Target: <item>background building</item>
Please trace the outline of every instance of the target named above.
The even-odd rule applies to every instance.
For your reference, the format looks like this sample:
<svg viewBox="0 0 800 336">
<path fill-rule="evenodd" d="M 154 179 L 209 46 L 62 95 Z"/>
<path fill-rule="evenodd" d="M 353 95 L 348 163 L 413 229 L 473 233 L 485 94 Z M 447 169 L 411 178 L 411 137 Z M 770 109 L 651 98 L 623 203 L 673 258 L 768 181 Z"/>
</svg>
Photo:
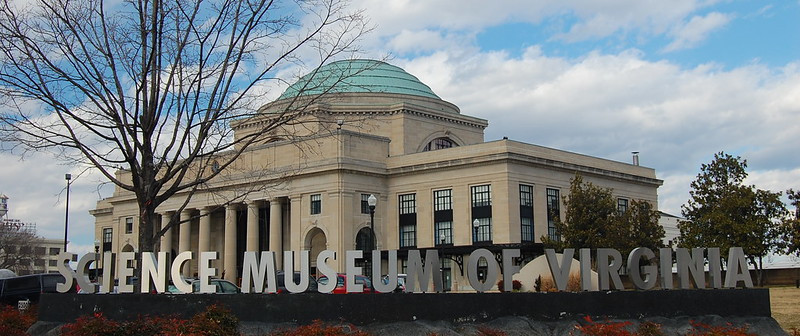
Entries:
<svg viewBox="0 0 800 336">
<path fill-rule="evenodd" d="M 677 247 L 677 238 L 681 235 L 678 227 L 679 221 L 685 221 L 685 218 L 673 215 L 660 211 L 659 225 L 663 227 L 665 231 L 665 236 L 662 240 L 665 246 L 670 247 Z"/>
<path fill-rule="evenodd" d="M 326 92 L 325 99 L 304 107 L 304 117 L 275 133 L 272 139 L 245 152 L 225 176 L 212 181 L 193 197 L 188 207 L 178 215 L 187 222 L 167 232 L 160 244 L 161 251 L 218 251 L 222 254 L 215 267 L 224 271 L 224 277 L 235 281 L 241 272 L 243 250 L 311 250 L 313 272 L 317 253 L 326 249 L 336 251 L 339 258 L 331 266 L 344 272 L 344 250 L 398 250 L 402 258 L 411 249 L 436 249 L 440 252 L 446 287 L 453 290 L 469 289 L 464 268 L 468 253 L 479 247 L 498 253 L 504 248 L 520 248 L 526 260 L 542 253 L 540 236 L 558 237 L 552 226 L 553 217 L 563 215 L 562 197 L 569 191 L 570 180 L 577 174 L 599 186 L 612 188 L 622 209 L 633 199 L 647 200 L 657 205 L 657 188 L 662 184 L 653 169 L 505 139 L 485 142 L 483 133 L 488 121 L 462 114 L 456 105 L 440 99 L 429 87 L 402 69 L 380 61 L 348 59 L 323 66 L 313 80 L 306 78 L 289 87 L 279 99 L 264 106 L 261 115 L 232 123 L 235 137 L 243 137 L 306 97 Z M 96 219 L 96 233 L 103 251 L 137 251 L 137 210 L 134 194 L 117 189 L 113 196 L 100 201 L 92 212 Z M 180 205 L 177 199 L 159 207 L 164 224 Z M 370 195 L 376 196 L 373 233 L 368 200 Z M 198 266 L 194 264 L 184 273 L 192 275 Z M 330 81 L 345 73 L 345 80 Z"/>
<path fill-rule="evenodd" d="M 64 240 L 44 239 L 37 235 L 36 224 L 7 217 L 8 209 L 8 197 L 0 193 L 0 269 L 8 269 L 19 275 L 57 272 L 57 257 L 63 246 Z"/>
</svg>

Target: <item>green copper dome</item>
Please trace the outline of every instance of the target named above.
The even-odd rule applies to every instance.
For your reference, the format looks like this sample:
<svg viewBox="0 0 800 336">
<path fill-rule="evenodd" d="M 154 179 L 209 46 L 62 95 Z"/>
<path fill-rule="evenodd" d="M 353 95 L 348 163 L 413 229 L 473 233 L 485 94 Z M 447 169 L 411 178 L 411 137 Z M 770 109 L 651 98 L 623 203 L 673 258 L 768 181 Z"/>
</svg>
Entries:
<svg viewBox="0 0 800 336">
<path fill-rule="evenodd" d="M 440 99 L 429 87 L 401 68 L 376 60 L 356 59 L 358 60 L 343 60 L 330 63 L 319 68 L 315 71 L 302 77 L 299 81 L 289 87 L 278 99 L 284 99 L 298 95 L 314 95 L 326 93 L 391 93 L 412 95 Z"/>
</svg>

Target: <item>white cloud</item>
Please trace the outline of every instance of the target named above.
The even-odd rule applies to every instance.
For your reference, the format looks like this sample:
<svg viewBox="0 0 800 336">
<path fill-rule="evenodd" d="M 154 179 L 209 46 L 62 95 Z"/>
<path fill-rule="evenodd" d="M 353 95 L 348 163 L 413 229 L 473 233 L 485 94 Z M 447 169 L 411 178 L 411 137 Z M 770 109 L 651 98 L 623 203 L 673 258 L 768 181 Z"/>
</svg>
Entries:
<svg viewBox="0 0 800 336">
<path fill-rule="evenodd" d="M 103 180 L 99 175 L 89 172 L 81 174 L 81 169 L 57 164 L 51 156 L 39 154 L 30 155 L 22 162 L 18 156 L 6 153 L 0 153 L 0 162 L 2 162 L 3 172 L 0 176 L 0 192 L 8 196 L 9 210 L 7 217 L 37 224 L 37 234 L 50 239 L 63 239 L 64 235 L 65 218 L 66 182 L 64 174 L 71 173 L 73 178 L 70 189 L 69 220 L 69 237 L 70 245 L 93 245 L 94 238 L 94 217 L 89 214 L 89 210 L 94 209 L 98 199 L 109 194 L 108 187 L 98 193 L 98 187 Z"/>
<path fill-rule="evenodd" d="M 554 32 L 553 38 L 574 42 L 607 37 L 619 32 L 650 36 L 666 33 L 674 26 L 680 24 L 696 11 L 709 6 L 718 1 L 682 0 L 671 1 L 647 0 L 581 0 L 561 1 L 557 0 L 527 1 L 501 0 L 490 2 L 471 0 L 464 1 L 450 0 L 417 1 L 399 0 L 378 1 L 374 0 L 358 0 L 353 3 L 354 8 L 364 8 L 368 16 L 379 25 L 376 34 L 378 39 L 416 31 L 444 30 L 452 33 L 461 32 L 471 35 L 488 27 L 510 22 L 525 22 L 537 25 L 544 23 L 551 25 L 548 29 Z M 559 18 L 555 22 L 547 23 L 550 18 Z"/>
<path fill-rule="evenodd" d="M 412 52 L 425 51 L 439 48 L 444 42 L 439 32 L 428 30 L 417 31 L 413 32 L 408 30 L 403 30 L 391 39 L 387 44 L 390 48 L 401 53 Z"/>
<path fill-rule="evenodd" d="M 758 188 L 772 191 L 773 192 L 785 192 L 786 190 L 791 188 L 795 190 L 800 189 L 800 168 L 793 169 L 776 169 L 760 170 L 751 172 L 745 182 L 745 183 L 754 185 Z M 787 185 L 787 180 L 796 184 L 791 184 Z"/>
<path fill-rule="evenodd" d="M 640 151 L 642 165 L 654 168 L 665 184 L 660 190 L 661 205 L 666 211 L 679 214 L 681 205 L 688 199 L 689 183 L 699 171 L 700 164 L 709 162 L 715 152 L 723 151 L 747 158 L 752 176 L 770 176 L 774 178 L 760 188 L 797 189 L 795 174 L 800 160 L 794 153 L 800 138 L 800 65 L 792 63 L 782 68 L 773 69 L 754 64 L 728 70 L 711 63 L 689 68 L 666 61 L 647 61 L 639 50 L 629 50 L 614 54 L 593 53 L 573 59 L 544 55 L 538 47 L 530 47 L 521 57 L 513 57 L 503 52 L 479 53 L 466 56 L 456 52 L 440 51 L 430 55 L 394 62 L 430 85 L 436 94 L 460 107 L 462 113 L 488 119 L 487 141 L 507 136 L 513 139 L 626 162 L 630 162 L 630 151 Z"/>
<path fill-rule="evenodd" d="M 664 175 L 658 176 L 666 182 L 659 189 L 659 210 L 677 216 L 682 216 L 681 210 L 681 206 L 685 204 L 689 198 L 689 189 L 690 183 L 696 178 L 696 174 L 684 174 Z"/>
<path fill-rule="evenodd" d="M 669 34 L 675 39 L 663 49 L 664 53 L 693 47 L 697 45 L 708 38 L 709 34 L 718 29 L 726 25 L 733 19 L 733 15 L 716 12 L 712 12 L 705 16 L 694 16 L 689 21 L 684 24 L 675 26 Z"/>
</svg>

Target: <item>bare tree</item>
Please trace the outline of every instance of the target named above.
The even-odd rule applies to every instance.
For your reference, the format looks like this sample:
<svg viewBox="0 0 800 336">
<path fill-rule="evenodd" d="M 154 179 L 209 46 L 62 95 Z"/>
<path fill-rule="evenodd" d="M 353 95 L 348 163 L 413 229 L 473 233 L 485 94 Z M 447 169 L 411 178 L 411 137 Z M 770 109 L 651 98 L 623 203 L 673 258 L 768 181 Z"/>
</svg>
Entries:
<svg viewBox="0 0 800 336">
<path fill-rule="evenodd" d="M 303 119 L 305 108 L 328 92 L 327 88 L 310 87 L 311 83 L 328 83 L 332 81 L 307 81 L 280 111 L 271 113 L 260 129 L 233 137 L 230 123 L 258 116 L 264 90 L 287 81 L 281 77 L 290 66 L 313 61 L 312 68 L 355 53 L 358 39 L 370 29 L 360 12 L 350 12 L 345 0 L 208 0 L 124 0 L 119 3 L 100 0 L 40 0 L 26 6 L 10 0 L 0 0 L 0 101 L 5 107 L 0 113 L 0 139 L 13 145 L 4 149 L 24 153 L 42 150 L 52 152 L 65 161 L 95 168 L 119 188 L 135 194 L 139 208 L 139 251 L 153 251 L 160 235 L 178 222 L 177 215 L 159 233 L 153 230 L 155 209 L 169 198 L 183 197 L 183 209 L 197 190 L 205 187 L 236 161 L 251 146 L 269 141 L 271 134 Z M 315 90 L 312 99 L 303 90 Z M 117 169 L 124 169 L 127 174 L 116 174 Z"/>
<path fill-rule="evenodd" d="M 35 260 L 42 259 L 43 255 L 37 247 L 41 244 L 42 239 L 36 235 L 35 229 L 18 220 L 5 219 L 0 221 L 0 269 L 8 269 L 12 270 L 18 274 L 22 271 L 31 272 Z"/>
</svg>

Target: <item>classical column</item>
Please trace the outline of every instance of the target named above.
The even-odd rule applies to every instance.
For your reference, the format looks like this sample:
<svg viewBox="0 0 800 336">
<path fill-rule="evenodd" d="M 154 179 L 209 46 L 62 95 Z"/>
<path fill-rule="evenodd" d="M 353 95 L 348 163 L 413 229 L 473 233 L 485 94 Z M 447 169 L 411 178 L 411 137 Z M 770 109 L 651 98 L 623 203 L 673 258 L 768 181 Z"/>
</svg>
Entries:
<svg viewBox="0 0 800 336">
<path fill-rule="evenodd" d="M 191 214 L 189 210 L 185 208 L 180 214 L 179 244 L 178 253 L 187 251 L 191 251 Z M 182 273 L 184 277 L 191 277 L 192 261 L 190 261 L 183 267 L 183 271 Z"/>
<path fill-rule="evenodd" d="M 211 222 L 211 215 L 208 207 L 204 207 L 200 209 L 199 227 L 198 238 L 198 252 L 204 252 L 211 251 L 210 246 Z"/>
<path fill-rule="evenodd" d="M 236 282 L 237 276 L 236 253 L 237 249 L 236 244 L 236 228 L 237 230 L 236 219 L 237 209 L 236 205 L 228 205 L 226 208 L 226 212 L 224 228 L 224 246 L 223 267 L 224 279 L 234 282 Z"/>
<path fill-rule="evenodd" d="M 160 243 L 160 251 L 167 252 L 171 254 L 172 252 L 172 234 L 175 229 L 171 228 L 165 232 L 161 238 Z M 161 230 L 168 225 L 172 216 L 173 216 L 173 212 L 166 212 L 161 214 Z"/>
<path fill-rule="evenodd" d="M 269 228 L 270 232 L 269 236 L 270 240 L 269 245 L 269 250 L 275 252 L 276 269 L 283 269 L 282 258 L 283 254 L 282 239 L 282 210 L 280 200 L 278 197 L 270 201 L 270 215 Z"/>
<path fill-rule="evenodd" d="M 256 201 L 250 201 L 247 205 L 247 212 L 246 251 L 259 251 L 259 231 L 258 227 L 259 211 L 259 203 Z"/>
</svg>

